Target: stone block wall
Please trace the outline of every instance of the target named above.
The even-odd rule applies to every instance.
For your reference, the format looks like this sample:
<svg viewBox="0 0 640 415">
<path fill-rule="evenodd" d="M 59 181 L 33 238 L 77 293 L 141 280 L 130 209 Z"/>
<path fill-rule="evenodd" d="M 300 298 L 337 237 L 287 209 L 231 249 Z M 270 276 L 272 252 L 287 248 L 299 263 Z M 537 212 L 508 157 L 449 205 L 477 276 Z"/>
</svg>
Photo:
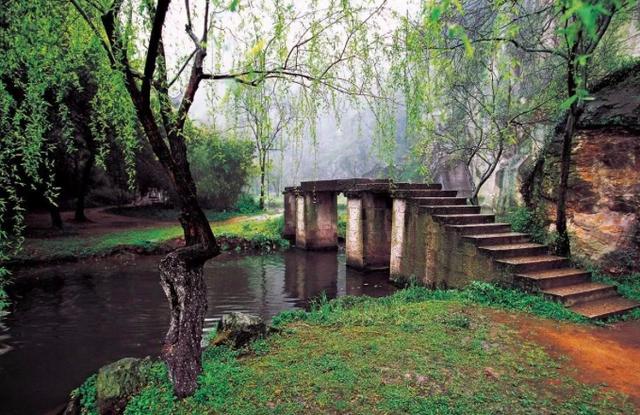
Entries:
<svg viewBox="0 0 640 415">
<path fill-rule="evenodd" d="M 403 199 L 394 199 L 391 259 L 391 278 L 398 282 L 408 282 L 413 280 L 432 288 L 462 288 L 474 280 L 511 282 L 509 274 L 505 270 L 499 269 L 490 256 L 483 253 L 470 241 L 466 241 L 459 232 L 448 228 L 434 219 L 434 217 L 411 201 Z"/>
</svg>

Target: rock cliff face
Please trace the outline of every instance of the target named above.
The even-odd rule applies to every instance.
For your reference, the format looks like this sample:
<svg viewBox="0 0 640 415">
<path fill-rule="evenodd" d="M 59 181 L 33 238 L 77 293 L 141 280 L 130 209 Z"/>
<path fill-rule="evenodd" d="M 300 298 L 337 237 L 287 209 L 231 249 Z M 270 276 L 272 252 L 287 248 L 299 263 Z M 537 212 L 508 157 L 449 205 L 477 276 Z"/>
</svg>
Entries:
<svg viewBox="0 0 640 415">
<path fill-rule="evenodd" d="M 573 255 L 584 257 L 614 274 L 640 271 L 640 64 L 633 68 L 619 72 L 604 80 L 593 88 L 594 99 L 585 106 L 573 144 L 572 162 L 568 198 L 568 227 L 570 231 Z M 544 157 L 530 177 L 531 204 L 543 209 L 551 224 L 555 216 L 555 193 L 558 185 L 561 144 L 559 136 L 545 148 Z"/>
</svg>

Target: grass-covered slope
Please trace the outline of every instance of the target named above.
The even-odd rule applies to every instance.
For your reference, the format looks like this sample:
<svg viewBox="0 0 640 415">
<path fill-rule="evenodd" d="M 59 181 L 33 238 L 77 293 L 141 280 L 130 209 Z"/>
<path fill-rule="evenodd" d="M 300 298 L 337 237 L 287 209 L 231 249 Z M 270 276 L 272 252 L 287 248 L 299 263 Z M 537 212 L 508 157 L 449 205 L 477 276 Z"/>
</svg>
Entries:
<svg viewBox="0 0 640 415">
<path fill-rule="evenodd" d="M 163 364 L 155 363 L 149 369 L 150 382 L 128 403 L 127 414 L 311 414 L 340 413 L 363 414 L 593 414 L 634 413 L 634 408 L 625 397 L 577 382 L 570 376 L 571 370 L 549 355 L 537 344 L 525 342 L 514 331 L 491 319 L 494 311 L 476 303 L 483 294 L 435 291 L 412 287 L 387 298 L 377 299 L 349 297 L 319 304 L 312 312 L 293 311 L 282 314 L 273 321 L 283 329 L 281 333 L 253 343 L 251 351 L 241 356 L 226 348 L 207 348 L 204 354 L 204 372 L 200 379 L 200 387 L 194 396 L 182 401 L 174 401 Z M 90 413 L 92 402 L 92 386 L 90 380 L 80 391 Z"/>
<path fill-rule="evenodd" d="M 35 239 L 27 239 L 22 250 L 17 257 L 13 258 L 13 262 L 24 262 L 28 263 L 38 260 L 42 262 L 57 261 L 107 254 L 119 249 L 130 249 L 142 252 L 154 250 L 183 236 L 182 228 L 178 225 L 168 224 L 161 224 L 153 227 L 140 227 L 129 229 L 117 230 L 95 235 L 71 236 Z M 221 239 L 221 248 L 225 250 L 231 246 L 224 241 L 230 239 L 239 239 L 245 241 L 254 248 L 281 246 L 289 245 L 281 236 L 283 221 L 282 216 L 261 214 L 256 216 L 242 216 L 210 223 L 214 234 Z"/>
</svg>

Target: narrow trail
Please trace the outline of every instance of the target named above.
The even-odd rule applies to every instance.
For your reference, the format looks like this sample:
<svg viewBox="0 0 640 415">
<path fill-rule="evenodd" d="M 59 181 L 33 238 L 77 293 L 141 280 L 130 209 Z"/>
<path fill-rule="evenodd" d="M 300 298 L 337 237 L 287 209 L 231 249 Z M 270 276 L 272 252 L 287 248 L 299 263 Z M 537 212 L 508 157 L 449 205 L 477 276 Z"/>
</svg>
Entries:
<svg viewBox="0 0 640 415">
<path fill-rule="evenodd" d="M 640 410 L 640 320 L 635 320 L 617 323 L 606 327 L 598 327 L 557 322 L 498 311 L 494 315 L 495 320 L 516 329 L 524 339 L 540 344 L 552 355 L 558 357 L 563 356 L 569 358 L 568 374 L 585 383 L 605 385 L 609 388 L 628 395 Z"/>
<path fill-rule="evenodd" d="M 110 212 L 111 207 L 99 207 L 97 208 L 86 208 L 85 213 L 89 221 L 82 223 L 74 221 L 74 211 L 63 211 L 61 214 L 65 228 L 64 234 L 51 228 L 51 220 L 48 212 L 38 212 L 28 214 L 25 221 L 27 225 L 26 234 L 30 237 L 55 237 L 67 235 L 72 236 L 94 236 L 109 233 L 115 230 L 156 227 L 161 226 L 169 226 L 179 224 L 177 220 L 173 221 L 163 220 L 121 215 L 115 214 Z"/>
<path fill-rule="evenodd" d="M 45 212 L 31 213 L 26 217 L 27 231 L 27 238 L 88 237 L 98 236 L 121 230 L 130 230 L 161 227 L 166 227 L 179 225 L 178 220 L 167 220 L 115 214 L 110 211 L 111 207 L 86 208 L 86 216 L 90 221 L 81 223 L 74 221 L 74 211 L 69 211 L 60 212 L 66 229 L 62 232 L 51 228 L 51 222 L 49 214 Z M 237 216 L 224 220 L 211 222 L 211 226 L 220 226 L 248 220 L 263 220 L 278 215 L 266 213 L 262 215 L 245 215 Z"/>
</svg>

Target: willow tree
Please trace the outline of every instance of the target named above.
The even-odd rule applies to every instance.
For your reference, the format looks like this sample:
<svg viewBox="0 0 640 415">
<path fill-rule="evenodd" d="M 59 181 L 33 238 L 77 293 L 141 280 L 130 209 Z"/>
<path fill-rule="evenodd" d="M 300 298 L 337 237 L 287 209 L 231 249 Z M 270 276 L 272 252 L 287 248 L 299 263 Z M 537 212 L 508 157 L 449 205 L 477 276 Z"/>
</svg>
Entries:
<svg viewBox="0 0 640 415">
<path fill-rule="evenodd" d="M 112 83 L 112 71 L 103 71 L 101 46 L 89 31 L 78 25 L 70 4 L 45 0 L 36 0 L 28 2 L 5 2 L 0 9 L 0 98 L 0 307 L 4 304 L 2 285 L 8 274 L 1 264 L 20 248 L 22 240 L 25 194 L 38 192 L 55 208 L 59 190 L 52 179 L 55 175 L 57 156 L 61 151 L 72 156 L 78 155 L 78 143 L 73 137 L 81 131 L 74 121 L 74 107 L 84 86 L 81 80 L 88 62 L 94 63 L 92 76 L 98 85 L 98 91 L 82 104 L 96 114 L 104 114 L 85 121 L 81 132 L 90 131 L 98 144 L 97 164 L 104 166 L 108 135 L 116 138 L 117 145 L 126 155 L 130 172 L 133 168 L 133 156 L 136 146 L 135 117 L 123 110 L 112 113 L 112 108 L 120 108 L 118 84 Z"/>
<path fill-rule="evenodd" d="M 541 112 L 544 119 L 556 119 L 563 116 L 561 163 L 556 203 L 556 228 L 559 237 L 557 247 L 559 253 L 566 254 L 570 251 L 566 225 L 566 199 L 571 159 L 572 139 L 584 102 L 589 99 L 588 86 L 595 67 L 603 66 L 599 60 L 605 55 L 599 47 L 604 39 L 611 34 L 613 23 L 629 19 L 631 7 L 636 1 L 610 0 L 576 0 L 492 2 L 488 0 L 444 1 L 419 2 L 417 15 L 402 16 L 404 23 L 395 34 L 399 40 L 390 51 L 392 84 L 403 84 L 403 97 L 407 112 L 407 130 L 417 138 L 416 146 L 420 156 L 427 158 L 434 143 L 440 145 L 444 138 L 433 135 L 442 129 L 442 120 L 452 109 L 441 106 L 453 98 L 449 94 L 456 85 L 470 85 L 458 82 L 465 73 L 459 69 L 476 65 L 478 54 L 489 48 L 500 52 L 507 60 L 501 59 L 523 74 L 517 84 L 517 98 L 535 102 L 538 95 L 544 96 L 544 108 L 531 107 L 534 122 Z M 491 80 L 483 75 L 470 80 L 476 92 L 467 97 L 495 95 Z M 487 133 L 496 116 L 510 118 L 502 107 L 498 112 L 491 111 L 480 117 L 484 121 L 473 129 Z M 512 121 L 511 126 L 521 130 L 518 134 L 523 134 L 520 124 Z M 468 116 L 466 122 L 475 123 Z M 452 85 L 450 79 L 459 80 Z M 476 108 L 484 106 L 477 102 Z M 491 163 L 487 173 L 491 173 Z"/>
<path fill-rule="evenodd" d="M 204 317 L 207 305 L 203 269 L 204 262 L 218 254 L 219 248 L 208 222 L 198 203 L 195 184 L 189 166 L 185 141 L 185 126 L 197 94 L 203 82 L 225 80 L 252 86 L 275 80 L 286 80 L 305 90 L 309 108 L 320 105 L 322 93 L 354 93 L 366 83 L 359 71 L 364 48 L 369 46 L 368 31 L 374 17 L 382 11 L 382 5 L 353 7 L 346 1 L 332 1 L 300 8 L 293 2 L 277 1 L 259 6 L 234 0 L 228 5 L 220 1 L 203 0 L 197 6 L 188 1 L 172 4 L 170 0 L 146 1 L 118 0 L 114 2 L 81 0 L 69 0 L 102 45 L 113 72 L 121 78 L 145 135 L 159 161 L 168 174 L 177 194 L 185 245 L 164 257 L 160 264 L 161 284 L 169 301 L 171 313 L 170 326 L 163 345 L 162 354 L 177 396 L 184 397 L 194 392 L 201 367 L 201 340 Z M 170 44 L 180 37 L 178 32 L 166 33 L 178 26 L 184 27 L 184 34 L 189 43 Z M 225 46 L 233 52 L 231 57 L 222 53 Z M 255 42 L 254 30 L 264 34 Z M 176 92 L 180 96 L 178 104 L 173 99 Z M 261 66 L 254 65 L 258 55 Z"/>
<path fill-rule="evenodd" d="M 612 20 L 618 15 L 623 18 L 636 1 L 612 0 L 592 0 L 583 2 L 576 0 L 558 0 L 557 9 L 562 13 L 558 22 L 563 47 L 555 51 L 564 61 L 565 67 L 564 76 L 566 84 L 565 94 L 566 98 L 562 105 L 566 112 L 562 137 L 562 144 L 560 174 L 558 193 L 556 204 L 556 219 L 555 224 L 558 235 L 557 250 L 559 254 L 570 254 L 570 242 L 567 229 L 566 203 L 571 163 L 571 156 L 576 125 L 583 110 L 584 103 L 589 97 L 588 87 L 593 64 L 592 59 L 594 53 L 611 26 Z"/>
<path fill-rule="evenodd" d="M 282 89 L 279 81 L 253 87 L 240 86 L 234 89 L 234 94 L 232 110 L 237 124 L 237 128 L 249 135 L 253 141 L 258 163 L 259 177 L 259 208 L 264 210 L 266 193 L 266 176 L 270 167 L 270 153 L 277 151 L 283 151 L 285 146 L 284 133 L 295 128 L 294 124 L 297 120 L 290 89 Z"/>
</svg>

